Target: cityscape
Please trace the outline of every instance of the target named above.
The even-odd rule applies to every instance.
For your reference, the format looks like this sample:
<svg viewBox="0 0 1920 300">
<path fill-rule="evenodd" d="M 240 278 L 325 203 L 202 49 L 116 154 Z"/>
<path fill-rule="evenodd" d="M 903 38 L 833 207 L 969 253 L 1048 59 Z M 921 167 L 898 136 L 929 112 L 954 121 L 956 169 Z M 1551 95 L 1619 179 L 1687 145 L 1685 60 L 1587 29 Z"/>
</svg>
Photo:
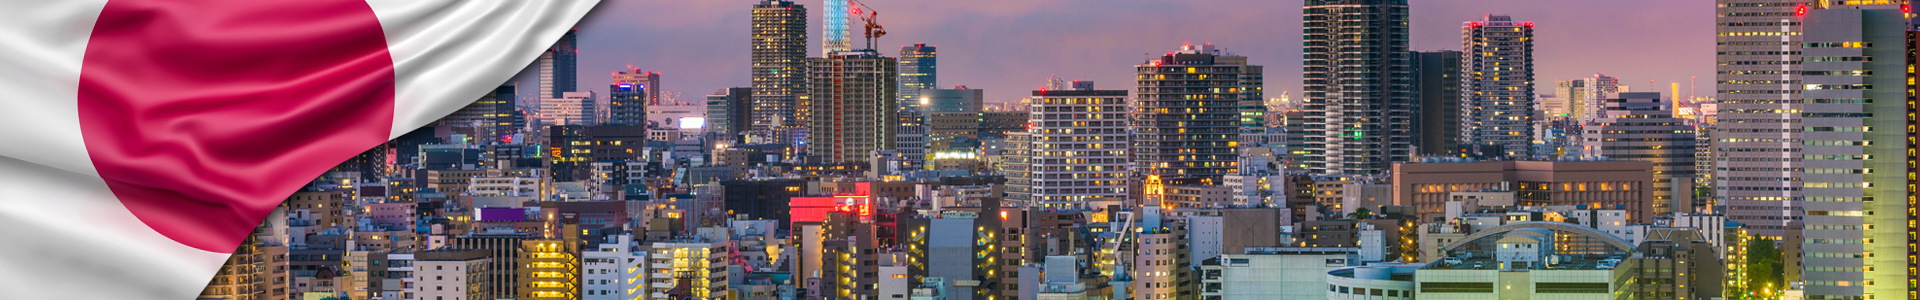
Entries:
<svg viewBox="0 0 1920 300">
<path fill-rule="evenodd" d="M 1144 55 L 1105 74 L 1035 73 L 1029 90 L 976 89 L 961 69 L 987 53 L 941 53 L 937 44 L 898 38 L 935 11 L 899 10 L 879 0 L 743 0 L 724 3 L 734 36 L 712 36 L 744 54 L 712 63 L 749 75 L 714 91 L 670 90 L 657 66 L 674 58 L 650 55 L 626 65 L 583 63 L 600 29 L 583 25 L 566 34 L 524 72 L 450 115 L 342 162 L 289 197 L 248 236 L 197 298 L 237 300 L 450 300 L 909 299 L 914 300 L 1349 299 L 1920 299 L 1920 194 L 1916 194 L 1915 66 L 1920 63 L 1920 30 L 1907 0 L 1713 0 L 1713 13 L 1685 17 L 1713 21 L 1713 76 L 1659 82 L 1596 69 L 1555 80 L 1540 70 L 1572 65 L 1537 50 L 1535 38 L 1561 40 L 1551 26 L 1611 26 L 1554 22 L 1500 10 L 1446 22 L 1446 30 L 1416 29 L 1415 12 L 1453 3 L 1399 0 L 1306 0 L 1265 17 L 1299 25 L 1297 54 L 1234 51 L 1260 39 L 1172 43 L 1144 49 L 1073 49 Z M 1415 46 L 1413 40 L 1437 38 L 1449 44 Z"/>
</svg>

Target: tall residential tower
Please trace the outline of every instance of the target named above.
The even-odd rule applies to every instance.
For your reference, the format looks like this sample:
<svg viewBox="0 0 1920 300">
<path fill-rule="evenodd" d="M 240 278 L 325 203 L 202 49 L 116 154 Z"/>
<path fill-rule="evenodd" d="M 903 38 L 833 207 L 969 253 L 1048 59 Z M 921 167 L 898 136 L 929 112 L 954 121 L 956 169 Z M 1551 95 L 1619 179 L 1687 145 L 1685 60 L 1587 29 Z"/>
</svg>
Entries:
<svg viewBox="0 0 1920 300">
<path fill-rule="evenodd" d="M 784 126 L 801 126 L 795 123 L 797 97 L 805 93 L 807 12 L 804 6 L 785 0 L 766 0 L 754 6 L 752 17 L 752 50 L 751 57 L 753 100 L 750 125 L 753 135 L 760 137 L 756 142 L 778 141 L 776 132 Z"/>
<path fill-rule="evenodd" d="M 1219 181 L 1225 175 L 1236 170 L 1243 98 L 1250 81 L 1242 79 L 1250 72 L 1258 74 L 1259 66 L 1248 65 L 1246 57 L 1223 54 L 1210 44 L 1197 46 L 1188 44 L 1178 51 L 1136 66 L 1136 91 L 1131 124 L 1134 134 L 1132 156 L 1137 168 L 1145 173 L 1170 178 L 1201 178 Z"/>
<path fill-rule="evenodd" d="M 1511 17 L 1502 15 L 1486 15 L 1482 20 L 1465 22 L 1461 28 L 1464 56 L 1461 60 L 1462 95 L 1460 108 L 1456 113 L 1459 119 L 1459 143 L 1469 145 L 1494 146 L 1504 151 L 1506 156 L 1524 158 L 1531 156 L 1533 129 L 1532 119 L 1534 102 L 1532 43 L 1533 25 L 1532 21 L 1514 21 Z"/>
<path fill-rule="evenodd" d="M 852 163 L 869 162 L 874 150 L 893 150 L 895 143 L 898 118 L 896 58 L 882 56 L 874 50 L 855 50 L 832 53 L 826 57 L 808 59 L 810 94 L 812 101 L 806 110 L 812 115 L 806 118 L 808 139 L 807 149 L 809 158 L 821 163 Z"/>
<path fill-rule="evenodd" d="M 1391 163 L 1409 161 L 1413 152 L 1412 117 L 1414 112 L 1409 47 L 1409 10 L 1406 0 L 1305 0 L 1303 12 L 1303 112 L 1301 123 L 1289 136 L 1300 136 L 1306 148 L 1289 150 L 1291 155 L 1304 158 L 1304 164 L 1311 172 L 1323 174 L 1382 175 L 1390 173 Z"/>
</svg>

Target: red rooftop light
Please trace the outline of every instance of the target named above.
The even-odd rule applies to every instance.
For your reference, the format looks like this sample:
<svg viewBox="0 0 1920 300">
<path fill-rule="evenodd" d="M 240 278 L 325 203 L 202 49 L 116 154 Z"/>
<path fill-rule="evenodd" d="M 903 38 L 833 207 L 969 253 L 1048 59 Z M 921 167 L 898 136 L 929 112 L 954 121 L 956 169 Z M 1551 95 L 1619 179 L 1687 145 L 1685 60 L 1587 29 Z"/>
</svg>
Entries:
<svg viewBox="0 0 1920 300">
<path fill-rule="evenodd" d="M 1798 16 L 1802 16 L 1806 15 L 1808 9 L 1807 5 L 1803 3 L 1798 5 L 1795 10 L 1795 15 Z"/>
</svg>

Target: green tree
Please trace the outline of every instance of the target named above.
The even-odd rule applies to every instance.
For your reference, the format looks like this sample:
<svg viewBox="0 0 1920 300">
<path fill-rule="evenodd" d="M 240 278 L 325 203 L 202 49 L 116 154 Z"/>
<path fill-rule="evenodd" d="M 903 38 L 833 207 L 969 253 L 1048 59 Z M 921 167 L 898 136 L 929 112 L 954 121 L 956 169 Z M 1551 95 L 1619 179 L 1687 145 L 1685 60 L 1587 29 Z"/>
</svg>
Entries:
<svg viewBox="0 0 1920 300">
<path fill-rule="evenodd" d="M 1369 219 L 1372 215 L 1370 209 L 1362 207 L 1355 210 L 1356 211 L 1347 215 L 1349 219 L 1359 220 L 1364 219 Z"/>
<path fill-rule="evenodd" d="M 1747 256 L 1747 294 L 1753 297 L 1742 297 L 1750 299 L 1777 299 L 1784 284 L 1784 254 L 1777 247 L 1774 240 L 1767 238 L 1757 238 L 1748 243 Z"/>
</svg>

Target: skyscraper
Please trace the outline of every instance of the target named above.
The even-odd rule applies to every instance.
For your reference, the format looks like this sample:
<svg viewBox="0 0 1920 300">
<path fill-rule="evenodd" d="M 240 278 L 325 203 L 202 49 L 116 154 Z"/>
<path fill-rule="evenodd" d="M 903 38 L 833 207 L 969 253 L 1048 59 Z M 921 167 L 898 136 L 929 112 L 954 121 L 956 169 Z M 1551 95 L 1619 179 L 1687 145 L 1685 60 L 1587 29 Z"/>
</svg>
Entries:
<svg viewBox="0 0 1920 300">
<path fill-rule="evenodd" d="M 822 56 L 829 55 L 834 52 L 851 50 L 852 45 L 850 40 L 852 31 L 849 22 L 850 10 L 852 6 L 851 0 L 823 0 L 825 11 L 823 15 L 824 20 L 823 33 Z"/>
<path fill-rule="evenodd" d="M 1799 221 L 1800 186 L 1794 179 L 1801 178 L 1800 103 L 1800 23 L 1795 11 L 1813 1 L 1739 0 L 1717 0 L 1716 17 L 1716 98 L 1719 102 L 1719 123 L 1714 134 L 1715 196 L 1730 220 L 1745 224 L 1754 236 L 1782 237 L 1789 223 Z"/>
<path fill-rule="evenodd" d="M 1413 103 L 1408 37 L 1409 12 L 1406 0 L 1305 0 L 1303 12 L 1303 111 L 1301 131 L 1289 132 L 1289 136 L 1302 136 L 1307 146 L 1296 150 L 1310 172 L 1324 174 L 1381 175 L 1389 173 L 1391 163 L 1409 161 L 1413 152 L 1412 127 Z"/>
<path fill-rule="evenodd" d="M 805 7 L 786 0 L 766 0 L 754 6 L 752 17 L 752 49 L 751 57 L 753 100 L 751 127 L 754 135 L 762 137 L 755 142 L 780 141 L 777 133 L 783 130 L 782 126 L 794 126 L 797 97 L 806 92 L 806 21 L 807 15 Z"/>
<path fill-rule="evenodd" d="M 1247 65 L 1246 57 L 1226 55 L 1207 44 L 1198 46 L 1187 44 L 1180 50 L 1136 66 L 1137 92 L 1132 110 L 1136 113 L 1130 123 L 1135 135 L 1131 153 L 1137 168 L 1145 173 L 1168 178 L 1204 178 L 1217 182 L 1225 175 L 1236 170 L 1241 122 L 1240 113 L 1248 81 L 1241 78 L 1258 67 Z"/>
<path fill-rule="evenodd" d="M 890 150 L 894 147 L 898 107 L 897 103 L 897 60 L 869 49 L 833 53 L 826 57 L 808 59 L 809 79 L 811 97 L 807 127 L 809 157 L 818 163 L 846 163 L 867 162 L 874 150 Z"/>
<path fill-rule="evenodd" d="M 1486 15 L 1482 20 L 1465 22 L 1462 26 L 1462 49 L 1466 54 L 1461 61 L 1462 87 L 1461 107 L 1458 112 L 1460 143 L 1465 144 L 1496 146 L 1510 157 L 1531 157 L 1533 125 L 1532 120 L 1534 99 L 1532 49 L 1533 22 L 1529 21 L 1513 21 L 1511 17 L 1502 15 Z"/>
<path fill-rule="evenodd" d="M 1460 135 L 1460 120 L 1457 116 L 1461 110 L 1461 77 L 1462 55 L 1460 51 L 1441 50 L 1426 52 L 1414 52 L 1412 61 L 1414 85 L 1418 95 L 1417 105 L 1419 112 L 1413 117 L 1419 131 L 1415 133 L 1419 154 L 1432 155 L 1441 155 L 1457 149 Z"/>
<path fill-rule="evenodd" d="M 1127 92 L 1123 90 L 1093 90 L 1090 86 L 1083 89 L 1034 91 L 1030 119 L 1029 179 L 1031 200 L 1040 207 L 1089 209 L 1087 201 L 1103 198 L 1120 199 L 1126 197 L 1128 161 L 1127 156 Z"/>
<path fill-rule="evenodd" d="M 1798 49 L 1802 56 L 1803 110 L 1796 111 L 1801 121 L 1786 128 L 1801 132 L 1802 152 L 1785 155 L 1789 158 L 1802 158 L 1801 181 L 1804 241 L 1801 245 L 1802 277 L 1806 299 L 1914 299 L 1914 251 L 1913 223 L 1909 223 L 1915 196 L 1912 184 L 1914 151 L 1912 71 L 1915 40 L 1903 4 L 1841 5 L 1857 1 L 1834 1 L 1831 6 L 1807 10 L 1801 19 L 1802 31 Z"/>
<path fill-rule="evenodd" d="M 916 102 L 921 89 L 931 89 L 937 87 L 937 52 L 935 46 L 923 44 L 914 44 L 912 45 L 902 46 L 899 56 L 900 65 L 898 69 L 900 73 L 898 90 L 901 96 L 900 104 L 909 105 Z"/>
<path fill-rule="evenodd" d="M 562 97 L 565 92 L 578 91 L 577 76 L 577 59 L 578 55 L 576 35 L 578 30 L 577 28 L 568 31 L 547 51 L 542 54 L 539 59 L 541 87 L 539 98 L 555 98 Z"/>
<path fill-rule="evenodd" d="M 610 87 L 608 108 L 609 114 L 609 120 L 608 125 L 644 126 L 646 121 L 646 106 L 652 102 L 656 102 L 658 74 L 653 72 L 641 72 L 638 68 L 612 74 L 613 82 Z"/>
</svg>

